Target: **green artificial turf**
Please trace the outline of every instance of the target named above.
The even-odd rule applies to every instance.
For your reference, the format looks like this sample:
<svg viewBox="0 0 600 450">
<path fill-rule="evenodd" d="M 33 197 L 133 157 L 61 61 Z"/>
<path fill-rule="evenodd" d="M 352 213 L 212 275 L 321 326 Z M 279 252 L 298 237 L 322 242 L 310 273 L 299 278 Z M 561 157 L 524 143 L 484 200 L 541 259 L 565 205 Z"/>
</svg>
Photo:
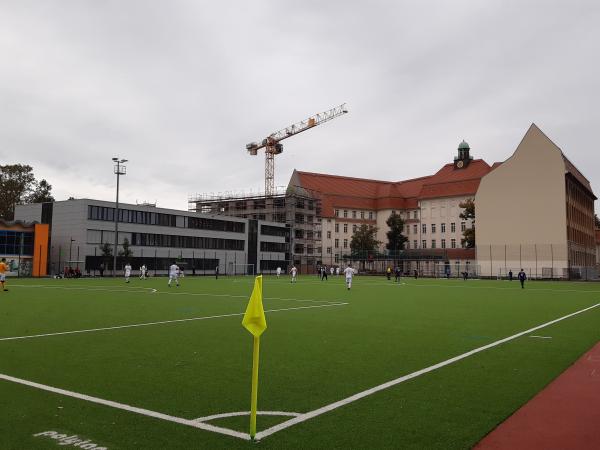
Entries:
<svg viewBox="0 0 600 450">
<path fill-rule="evenodd" d="M 120 279 L 41 280 L 8 279 L 9 292 L 0 292 L 0 337 L 24 336 L 212 316 L 223 317 L 14 340 L 0 340 L 0 373 L 185 419 L 249 410 L 252 337 L 240 324 L 253 284 L 253 278 L 184 278 L 179 288 L 167 288 L 165 278 L 135 279 L 128 286 Z M 407 279 L 398 284 L 381 277 L 356 277 L 351 291 L 346 290 L 341 276 L 322 282 L 315 276 L 303 276 L 293 286 L 286 278 L 264 277 L 264 302 L 268 327 L 261 339 L 259 410 L 305 413 L 399 377 L 600 302 L 600 284 L 529 282 L 523 291 L 517 282 Z M 469 448 L 563 371 L 600 339 L 600 307 L 532 333 L 553 339 L 521 337 L 277 432 L 256 443 L 0 380 L 0 449 L 57 448 L 57 441 L 32 435 L 51 430 L 84 438 L 111 449 L 279 448 Z M 247 433 L 248 416 L 214 419 L 210 424 Z M 288 419 L 276 416 L 258 416 L 259 432 Z"/>
</svg>

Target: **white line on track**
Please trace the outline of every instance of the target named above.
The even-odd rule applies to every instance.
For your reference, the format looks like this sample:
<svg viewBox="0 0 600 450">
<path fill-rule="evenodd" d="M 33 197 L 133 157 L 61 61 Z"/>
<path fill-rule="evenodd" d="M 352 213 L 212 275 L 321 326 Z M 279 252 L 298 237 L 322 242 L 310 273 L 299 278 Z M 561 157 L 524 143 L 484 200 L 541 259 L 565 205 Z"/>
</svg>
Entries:
<svg viewBox="0 0 600 450">
<path fill-rule="evenodd" d="M 308 420 L 388 388 L 451 364 L 483 351 L 537 330 L 598 307 L 600 303 L 599 303 L 508 337 L 499 340 L 428 367 L 363 391 L 341 400 L 295 417 L 256 434 L 256 440 L 264 438 L 277 432 Z M 184 419 L 153 411 L 66 390 L 6 375 L 0 373 L 0 379 L 55 393 L 151 417 L 243 439 L 250 440 L 249 435 L 237 431 L 211 425 L 195 420 Z M 311 308 L 315 307 L 309 306 L 291 309 Z"/>
<path fill-rule="evenodd" d="M 3 374 L 0 374 L 0 379 L 11 382 L 58 394 L 102 405 L 154 418 L 172 422 L 230 436 L 246 440 L 251 440 L 248 434 L 225 428 L 215 426 L 205 423 L 173 416 L 113 401 L 87 395 L 38 383 L 18 378 Z"/>
<path fill-rule="evenodd" d="M 428 367 L 379 385 L 358 393 L 346 398 L 301 415 L 267 429 L 256 434 L 255 438 L 258 440 L 290 427 L 341 407 L 378 392 L 389 388 L 409 380 L 449 365 L 473 355 L 486 350 L 561 321 L 600 306 L 600 302 L 594 305 L 540 325 L 475 349 Z"/>
<path fill-rule="evenodd" d="M 246 313 L 242 312 L 240 313 L 236 313 L 196 317 L 143 323 L 106 327 L 58 332 L 48 333 L 33 335 L 8 337 L 0 338 L 0 341 L 20 340 L 53 336 L 95 332 L 102 331 L 106 331 L 129 328 L 141 327 L 174 323 L 213 319 L 238 316 L 242 316 Z M 348 303 L 330 303 L 322 305 L 304 306 L 275 309 L 266 309 L 264 313 L 309 309 L 330 307 L 343 306 L 348 305 Z"/>
</svg>

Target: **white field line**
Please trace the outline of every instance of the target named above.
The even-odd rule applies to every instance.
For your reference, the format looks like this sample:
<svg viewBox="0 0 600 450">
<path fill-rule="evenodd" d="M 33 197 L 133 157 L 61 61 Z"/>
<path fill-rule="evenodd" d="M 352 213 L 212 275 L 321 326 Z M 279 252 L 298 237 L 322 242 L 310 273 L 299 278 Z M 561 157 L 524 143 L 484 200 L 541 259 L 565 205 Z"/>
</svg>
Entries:
<svg viewBox="0 0 600 450">
<path fill-rule="evenodd" d="M 201 422 L 196 421 L 173 416 L 113 401 L 50 386 L 18 378 L 3 374 L 0 374 L 0 379 L 42 390 L 98 404 L 150 417 L 193 427 L 238 438 L 246 440 L 251 440 L 248 434 L 225 428 L 215 426 Z"/>
<path fill-rule="evenodd" d="M 548 336 L 540 336 L 536 335 L 532 335 L 528 337 L 533 338 L 548 339 L 552 339 L 552 337 Z"/>
<path fill-rule="evenodd" d="M 236 313 L 197 317 L 142 323 L 97 328 L 48 333 L 34 335 L 18 336 L 0 338 L 0 341 L 4 341 L 28 339 L 62 335 L 86 333 L 104 331 L 140 327 L 194 321 L 238 316 L 242 316 L 246 313 L 242 312 L 240 313 Z M 344 306 L 349 304 L 341 302 L 339 303 L 330 303 L 322 305 L 302 306 L 296 307 L 265 310 L 265 313 L 298 310 L 329 307 Z"/>
<path fill-rule="evenodd" d="M 378 392 L 433 371 L 454 363 L 478 353 L 515 339 L 566 319 L 585 312 L 600 306 L 600 302 L 594 305 L 559 318 L 499 340 L 433 365 L 358 393 L 346 398 L 301 415 L 267 429 L 256 434 L 255 438 L 258 440 L 290 427 L 308 420 Z"/>
<path fill-rule="evenodd" d="M 11 284 L 10 287 L 28 288 L 47 289 L 72 290 L 97 291 L 117 292 L 128 293 L 145 293 L 148 291 L 156 291 L 155 289 L 148 287 L 133 287 L 125 286 L 121 288 L 117 286 L 108 287 L 94 286 L 83 287 L 67 286 L 58 286 L 36 285 L 27 285 Z"/>
<path fill-rule="evenodd" d="M 250 411 L 243 411 L 239 412 L 234 412 L 218 414 L 211 415 L 198 418 L 193 420 L 196 422 L 205 422 L 222 418 L 234 417 L 239 416 L 246 416 L 250 415 Z M 301 415 L 301 413 L 292 412 L 274 411 L 257 411 L 257 415 L 270 416 L 287 416 L 296 417 Z"/>
<path fill-rule="evenodd" d="M 13 283 L 12 287 L 39 288 L 73 290 L 102 291 L 128 293 L 147 293 L 147 291 L 161 295 L 183 295 L 209 297 L 231 298 L 248 300 L 249 296 L 247 295 L 218 294 L 210 293 L 199 293 L 183 291 L 175 292 L 158 291 L 157 289 L 148 287 L 128 287 L 112 289 L 110 288 L 96 286 L 84 287 L 51 286 L 41 285 L 14 285 Z M 345 300 L 296 299 L 298 298 L 270 297 L 264 297 L 263 300 L 276 300 L 287 301 L 306 302 L 329 303 L 333 304 L 343 302 Z"/>
</svg>

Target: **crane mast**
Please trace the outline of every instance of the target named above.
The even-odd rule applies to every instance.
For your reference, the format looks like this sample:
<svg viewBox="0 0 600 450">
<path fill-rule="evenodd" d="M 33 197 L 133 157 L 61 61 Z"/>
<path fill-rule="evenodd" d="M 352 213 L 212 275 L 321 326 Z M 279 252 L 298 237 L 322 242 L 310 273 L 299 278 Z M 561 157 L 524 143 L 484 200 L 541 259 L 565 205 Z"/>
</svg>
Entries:
<svg viewBox="0 0 600 450">
<path fill-rule="evenodd" d="M 283 145 L 281 141 L 340 116 L 348 112 L 345 103 L 327 111 L 316 114 L 304 120 L 291 125 L 275 132 L 258 142 L 251 142 L 245 146 L 250 155 L 256 156 L 259 150 L 265 148 L 265 193 L 266 197 L 274 195 L 275 191 L 274 182 L 274 156 L 283 152 Z"/>
</svg>

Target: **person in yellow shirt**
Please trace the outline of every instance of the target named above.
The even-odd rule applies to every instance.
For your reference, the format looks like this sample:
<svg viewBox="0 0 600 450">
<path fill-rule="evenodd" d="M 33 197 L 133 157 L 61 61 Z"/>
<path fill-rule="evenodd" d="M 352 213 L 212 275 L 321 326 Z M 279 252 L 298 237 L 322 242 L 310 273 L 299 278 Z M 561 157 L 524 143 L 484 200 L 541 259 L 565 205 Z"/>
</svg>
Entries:
<svg viewBox="0 0 600 450">
<path fill-rule="evenodd" d="M 8 270 L 8 266 L 4 257 L 0 262 L 0 283 L 4 292 L 9 290 L 5 288 L 5 283 L 6 271 Z"/>
</svg>

